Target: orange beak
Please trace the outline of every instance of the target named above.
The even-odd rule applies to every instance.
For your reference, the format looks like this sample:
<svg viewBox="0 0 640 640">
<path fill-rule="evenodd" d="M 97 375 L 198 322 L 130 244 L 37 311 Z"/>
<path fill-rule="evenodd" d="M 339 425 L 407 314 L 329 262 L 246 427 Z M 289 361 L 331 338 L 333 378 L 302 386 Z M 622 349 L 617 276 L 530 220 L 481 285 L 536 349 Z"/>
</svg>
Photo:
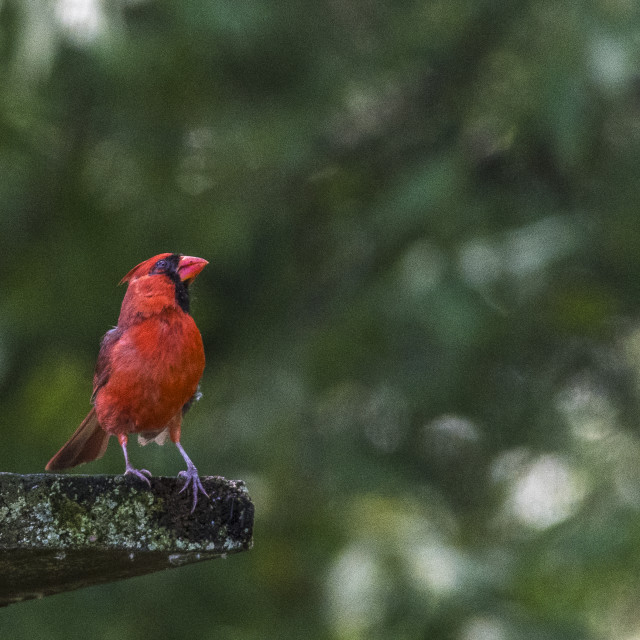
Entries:
<svg viewBox="0 0 640 640">
<path fill-rule="evenodd" d="M 178 273 L 182 282 L 186 282 L 188 283 L 194 279 L 204 268 L 208 263 L 208 261 L 198 257 L 186 256 L 181 256 L 178 267 Z"/>
</svg>

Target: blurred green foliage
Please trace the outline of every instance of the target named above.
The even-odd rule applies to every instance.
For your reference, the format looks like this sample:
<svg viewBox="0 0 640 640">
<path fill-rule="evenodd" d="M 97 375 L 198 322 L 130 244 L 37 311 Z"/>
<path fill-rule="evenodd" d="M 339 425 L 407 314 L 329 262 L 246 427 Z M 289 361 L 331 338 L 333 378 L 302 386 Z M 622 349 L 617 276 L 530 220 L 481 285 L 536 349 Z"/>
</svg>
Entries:
<svg viewBox="0 0 640 640">
<path fill-rule="evenodd" d="M 100 0 L 4 0 L 0 5 L 0 469 L 38 473 L 86 414 L 99 339 L 117 318 L 123 291 L 114 286 L 133 265 L 161 251 L 178 251 L 207 258 L 211 263 L 193 287 L 193 313 L 203 333 L 208 359 L 201 402 L 187 416 L 183 441 L 201 472 L 246 479 L 257 509 L 254 550 L 238 557 L 11 607 L 0 614 L 5 637 L 30 638 L 400 639 L 505 640 L 630 639 L 639 636 L 640 560 L 640 222 L 640 143 L 639 6 L 627 0 L 581 2 L 465 0 L 304 2 Z M 131 449 L 132 459 L 159 474 L 177 474 L 181 461 L 174 449 Z M 124 464 L 113 442 L 105 458 L 79 471 L 119 474 Z"/>
</svg>

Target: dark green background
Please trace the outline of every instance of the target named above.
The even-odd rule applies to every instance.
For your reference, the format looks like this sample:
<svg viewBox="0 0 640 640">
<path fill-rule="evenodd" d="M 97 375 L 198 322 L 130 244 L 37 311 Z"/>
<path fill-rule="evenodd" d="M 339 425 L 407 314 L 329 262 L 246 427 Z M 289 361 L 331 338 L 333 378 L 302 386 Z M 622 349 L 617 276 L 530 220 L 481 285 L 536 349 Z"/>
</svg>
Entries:
<svg viewBox="0 0 640 640">
<path fill-rule="evenodd" d="M 640 8 L 631 0 L 498 2 L 490 0 L 271 2 L 248 0 L 37 2 L 5 0 L 0 10 L 0 469 L 38 473 L 86 414 L 99 338 L 115 323 L 124 290 L 115 285 L 134 264 L 165 250 L 200 256 L 211 262 L 194 285 L 192 312 L 204 336 L 208 360 L 201 401 L 185 422 L 182 442 L 201 472 L 245 479 L 256 505 L 255 548 L 236 557 L 10 607 L 0 612 L 3 638 L 287 639 L 627 640 L 640 635 L 640 222 Z M 131 447 L 132 461 L 159 474 L 177 474 L 183 464 L 174 447 Z M 114 441 L 104 459 L 79 470 L 92 473 L 121 473 L 122 455 Z"/>
</svg>

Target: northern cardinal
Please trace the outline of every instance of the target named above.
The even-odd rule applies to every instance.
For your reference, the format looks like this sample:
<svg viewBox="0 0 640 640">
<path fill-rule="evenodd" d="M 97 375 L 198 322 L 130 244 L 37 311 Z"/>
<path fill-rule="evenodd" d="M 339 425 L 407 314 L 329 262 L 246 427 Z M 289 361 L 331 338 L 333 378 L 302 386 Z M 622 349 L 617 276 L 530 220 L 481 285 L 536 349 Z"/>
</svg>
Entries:
<svg viewBox="0 0 640 640">
<path fill-rule="evenodd" d="M 94 406 L 67 443 L 48 462 L 46 469 L 52 471 L 68 468 L 103 457 L 111 435 L 117 436 L 125 457 L 125 475 L 132 475 L 149 484 L 150 471 L 134 469 L 130 462 L 127 451 L 128 433 L 137 433 L 141 445 L 152 441 L 163 444 L 168 434 L 187 464 L 187 470 L 178 474 L 186 480 L 181 492 L 191 486 L 193 493 L 192 513 L 196 506 L 199 492 L 208 497 L 200 481 L 197 470 L 180 443 L 182 417 L 193 402 L 199 398 L 198 385 L 205 366 L 205 358 L 201 335 L 189 311 L 189 285 L 208 263 L 205 259 L 172 253 L 163 253 L 146 260 L 132 269 L 120 282 L 128 285 L 116 327 L 107 332 L 102 340 L 94 375 L 92 401 Z"/>
</svg>

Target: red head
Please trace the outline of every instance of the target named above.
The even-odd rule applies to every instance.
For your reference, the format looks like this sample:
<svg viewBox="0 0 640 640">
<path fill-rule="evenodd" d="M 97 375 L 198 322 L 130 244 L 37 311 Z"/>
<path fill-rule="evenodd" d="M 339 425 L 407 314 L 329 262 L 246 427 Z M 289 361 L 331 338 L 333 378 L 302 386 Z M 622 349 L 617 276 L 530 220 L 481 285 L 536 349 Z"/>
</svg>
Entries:
<svg viewBox="0 0 640 640">
<path fill-rule="evenodd" d="M 122 279 L 119 284 L 132 281 L 140 277 L 169 270 L 174 267 L 181 281 L 189 284 L 204 268 L 209 262 L 201 258 L 189 256 L 184 256 L 180 254 L 163 253 L 155 256 L 139 264 L 128 272 Z"/>
<path fill-rule="evenodd" d="M 208 263 L 205 259 L 173 253 L 164 253 L 155 256 L 141 263 L 132 269 L 121 281 L 130 283 L 122 305 L 117 326 L 123 327 L 131 323 L 161 312 L 165 309 L 176 306 L 188 314 L 190 305 L 188 287 L 191 282 Z"/>
</svg>

